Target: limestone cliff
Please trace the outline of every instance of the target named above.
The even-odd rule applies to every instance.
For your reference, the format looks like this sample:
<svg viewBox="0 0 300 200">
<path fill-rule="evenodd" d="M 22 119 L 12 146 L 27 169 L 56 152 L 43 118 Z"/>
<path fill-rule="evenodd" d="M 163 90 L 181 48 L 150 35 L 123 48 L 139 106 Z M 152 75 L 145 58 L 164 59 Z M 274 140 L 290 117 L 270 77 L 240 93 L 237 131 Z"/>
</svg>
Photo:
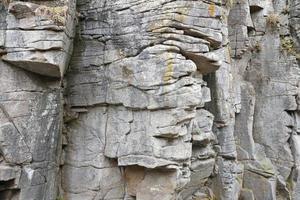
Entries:
<svg viewBox="0 0 300 200">
<path fill-rule="evenodd" d="M 0 6 L 0 200 L 210 200 L 300 200 L 300 0 L 294 0 L 25 0 L 2 0 Z"/>
</svg>

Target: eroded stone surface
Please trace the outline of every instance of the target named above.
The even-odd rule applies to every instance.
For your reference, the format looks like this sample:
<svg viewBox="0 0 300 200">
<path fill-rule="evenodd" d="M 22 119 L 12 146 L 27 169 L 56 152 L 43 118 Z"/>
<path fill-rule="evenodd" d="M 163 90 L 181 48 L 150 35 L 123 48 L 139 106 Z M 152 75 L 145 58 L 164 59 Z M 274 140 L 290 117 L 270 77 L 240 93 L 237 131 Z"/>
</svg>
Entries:
<svg viewBox="0 0 300 200">
<path fill-rule="evenodd" d="M 74 35 L 75 5 L 75 1 L 71 0 L 66 1 L 46 2 L 44 4 L 18 1 L 14 1 L 9 4 L 7 10 L 6 22 L 7 26 L 4 32 L 4 39 L 2 60 L 10 63 L 14 65 L 39 74 L 52 77 L 62 77 L 66 70 L 72 51 L 72 42 Z"/>
<path fill-rule="evenodd" d="M 11 1 L 4 0 L 0 5 L 0 105 L 0 199 L 23 200 L 124 200 L 150 200 L 154 199 L 173 200 L 190 200 L 207 199 L 230 200 L 300 199 L 300 189 L 299 86 L 300 77 L 299 64 L 299 26 L 300 0 L 260 0 L 236 0 L 232 1 L 206 0 L 137 0 L 87 0 Z M 61 77 L 60 81 L 49 77 Z"/>
</svg>

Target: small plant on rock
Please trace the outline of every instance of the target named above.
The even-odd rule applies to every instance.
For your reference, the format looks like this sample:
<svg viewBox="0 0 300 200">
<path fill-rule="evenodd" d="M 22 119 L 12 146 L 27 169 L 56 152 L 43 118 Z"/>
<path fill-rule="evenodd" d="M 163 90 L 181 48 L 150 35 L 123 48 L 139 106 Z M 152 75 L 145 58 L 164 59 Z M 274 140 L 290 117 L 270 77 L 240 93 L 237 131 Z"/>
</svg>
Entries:
<svg viewBox="0 0 300 200">
<path fill-rule="evenodd" d="M 64 200 L 64 198 L 60 196 L 55 199 L 57 200 Z"/>
<path fill-rule="evenodd" d="M 300 60 L 300 52 L 297 52 L 294 41 L 293 41 L 291 37 L 282 37 L 280 41 L 281 41 L 281 49 L 292 55 L 293 55 L 297 58 L 296 59 Z"/>
<path fill-rule="evenodd" d="M 289 14 L 289 6 L 285 6 L 282 11 L 282 14 L 286 14 L 284 15 Z"/>
<path fill-rule="evenodd" d="M 270 26 L 272 28 L 278 28 L 279 23 L 280 23 L 279 19 L 279 15 L 274 13 L 270 14 L 267 16 L 267 17 L 266 21 L 268 26 Z"/>
<path fill-rule="evenodd" d="M 260 42 L 256 41 L 257 42 L 253 45 L 252 50 L 252 51 L 256 52 L 260 52 L 262 50 L 262 46 Z"/>
<path fill-rule="evenodd" d="M 53 7 L 41 6 L 35 11 L 37 15 L 43 16 L 49 19 L 50 19 L 56 24 L 60 26 L 61 26 L 65 25 L 66 21 L 67 14 L 67 10 L 68 8 L 66 6 L 62 7 Z"/>
<path fill-rule="evenodd" d="M 232 8 L 232 7 L 234 4 L 235 3 L 234 0 L 226 0 L 226 4 L 225 2 L 227 8 Z"/>
<path fill-rule="evenodd" d="M 2 3 L 7 9 L 10 2 L 10 0 L 2 0 Z"/>
</svg>

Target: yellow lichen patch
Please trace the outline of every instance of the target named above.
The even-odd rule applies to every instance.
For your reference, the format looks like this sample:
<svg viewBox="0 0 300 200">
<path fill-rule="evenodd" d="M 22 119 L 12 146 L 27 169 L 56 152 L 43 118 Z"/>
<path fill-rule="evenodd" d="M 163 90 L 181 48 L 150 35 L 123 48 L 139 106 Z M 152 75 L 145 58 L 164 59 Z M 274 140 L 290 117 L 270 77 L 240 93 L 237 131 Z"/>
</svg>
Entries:
<svg viewBox="0 0 300 200">
<path fill-rule="evenodd" d="M 221 22 L 226 23 L 227 23 L 228 19 L 228 14 L 225 9 L 222 9 L 222 14 L 220 18 L 221 20 Z"/>
<path fill-rule="evenodd" d="M 189 8 L 187 7 L 183 7 L 185 8 L 181 8 L 175 9 L 179 12 L 178 13 L 184 14 L 182 15 L 187 15 L 189 12 Z"/>
<path fill-rule="evenodd" d="M 42 16 L 51 20 L 56 24 L 60 26 L 61 26 L 65 25 L 66 21 L 67 14 L 68 8 L 67 6 L 60 7 L 60 6 L 55 7 L 39 6 L 35 11 L 35 15 L 38 16 Z"/>
<path fill-rule="evenodd" d="M 235 2 L 233 1 L 235 0 L 227 0 L 225 4 L 227 8 L 232 8 Z"/>
<path fill-rule="evenodd" d="M 216 9 L 215 4 L 210 4 L 208 8 L 208 12 L 211 17 L 215 17 L 216 13 Z"/>
<path fill-rule="evenodd" d="M 172 78 L 173 72 L 174 70 L 173 63 L 172 59 L 168 59 L 167 61 L 167 65 L 163 78 L 163 80 L 165 83 L 171 80 Z M 168 54 L 168 58 L 171 58 L 170 54 L 169 56 Z"/>
<path fill-rule="evenodd" d="M 183 23 L 185 19 L 185 16 L 182 14 L 176 14 L 175 16 L 175 20 Z"/>
<path fill-rule="evenodd" d="M 184 22 L 186 18 L 186 15 L 188 15 L 188 10 L 189 12 L 188 8 L 179 8 L 175 11 L 177 11 L 175 15 L 173 16 L 175 16 L 175 20 L 180 22 Z M 180 14 L 177 14 L 178 13 Z"/>
<path fill-rule="evenodd" d="M 147 31 L 150 31 L 148 32 L 161 28 L 161 27 L 165 27 L 169 26 L 171 21 L 169 20 L 157 20 L 149 24 L 148 28 L 147 26 Z"/>
<path fill-rule="evenodd" d="M 232 51 L 231 53 L 231 49 L 228 45 L 226 48 L 226 55 L 225 59 L 226 57 L 226 62 L 229 63 L 231 63 L 232 62 L 231 57 Z"/>
</svg>

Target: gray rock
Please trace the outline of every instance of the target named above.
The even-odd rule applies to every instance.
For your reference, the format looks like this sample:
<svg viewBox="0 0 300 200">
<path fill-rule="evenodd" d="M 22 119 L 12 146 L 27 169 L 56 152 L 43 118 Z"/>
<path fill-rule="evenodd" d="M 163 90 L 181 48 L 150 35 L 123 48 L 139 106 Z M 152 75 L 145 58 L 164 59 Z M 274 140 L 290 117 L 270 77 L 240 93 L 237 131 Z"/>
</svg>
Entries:
<svg viewBox="0 0 300 200">
<path fill-rule="evenodd" d="M 300 22 L 300 0 L 283 1 L 255 0 L 244 1 L 194 0 L 117 0 L 113 1 L 99 0 L 31 0 L 25 1 L 3 0 L 0 5 L 0 199 L 7 200 L 149 200 L 160 198 L 166 200 L 190 200 L 209 199 L 232 200 L 242 199 L 249 200 L 300 199 L 300 152 L 299 148 L 300 118 L 300 72 L 299 68 Z"/>
<path fill-rule="evenodd" d="M 75 13 L 73 1 L 66 1 L 64 5 L 56 6 L 49 6 L 36 4 L 28 2 L 14 1 L 9 4 L 8 11 L 9 13 L 6 18 L 7 28 L 5 32 L 5 44 L 4 42 L 5 53 L 2 57 L 3 60 L 30 71 L 44 75 L 54 77 L 62 77 L 67 67 L 70 56 L 72 52 L 72 39 L 74 35 L 74 21 Z"/>
</svg>

